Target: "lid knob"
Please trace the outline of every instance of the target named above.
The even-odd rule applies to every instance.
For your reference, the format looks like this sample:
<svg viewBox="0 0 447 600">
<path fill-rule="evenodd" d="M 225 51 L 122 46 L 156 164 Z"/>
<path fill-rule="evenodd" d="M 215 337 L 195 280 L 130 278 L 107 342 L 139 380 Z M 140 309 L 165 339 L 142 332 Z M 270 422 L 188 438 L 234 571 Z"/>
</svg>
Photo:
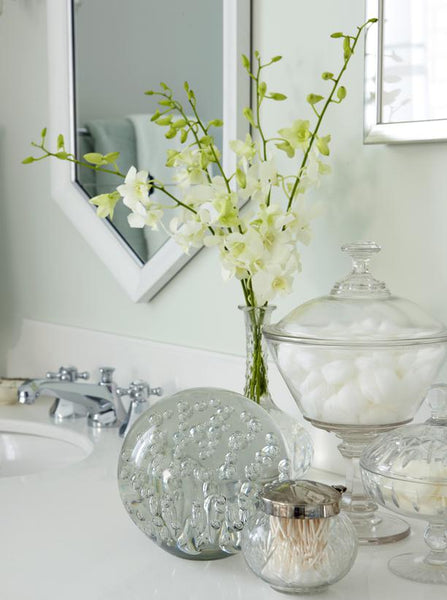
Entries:
<svg viewBox="0 0 447 600">
<path fill-rule="evenodd" d="M 377 281 L 371 274 L 369 268 L 371 258 L 381 250 L 380 246 L 374 242 L 370 241 L 346 243 L 340 249 L 352 257 L 352 271 L 347 277 L 335 284 L 331 292 L 332 296 L 353 297 L 388 297 L 390 293 L 384 282 Z"/>
<path fill-rule="evenodd" d="M 429 390 L 427 394 L 426 399 L 431 409 L 431 416 L 426 423 L 433 425 L 440 425 L 447 426 L 447 384 L 434 384 Z"/>
</svg>

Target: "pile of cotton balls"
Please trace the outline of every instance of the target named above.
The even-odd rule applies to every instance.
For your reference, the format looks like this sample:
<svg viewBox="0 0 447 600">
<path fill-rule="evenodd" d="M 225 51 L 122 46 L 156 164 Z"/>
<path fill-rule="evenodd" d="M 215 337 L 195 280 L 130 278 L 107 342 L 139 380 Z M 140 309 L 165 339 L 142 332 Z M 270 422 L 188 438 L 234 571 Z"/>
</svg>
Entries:
<svg viewBox="0 0 447 600">
<path fill-rule="evenodd" d="M 436 345 L 376 347 L 371 349 L 333 346 L 309 346 L 282 342 L 277 349 L 277 363 L 304 416 L 313 420 L 331 424 L 383 425 L 404 422 L 413 418 L 428 388 L 433 382 L 446 351 L 443 346 Z"/>
</svg>

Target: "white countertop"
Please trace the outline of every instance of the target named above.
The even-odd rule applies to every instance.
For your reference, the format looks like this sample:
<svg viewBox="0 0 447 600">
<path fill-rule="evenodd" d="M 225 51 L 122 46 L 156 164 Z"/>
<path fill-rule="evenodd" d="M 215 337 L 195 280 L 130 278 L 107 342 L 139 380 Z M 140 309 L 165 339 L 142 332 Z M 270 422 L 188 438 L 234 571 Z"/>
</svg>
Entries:
<svg viewBox="0 0 447 600">
<path fill-rule="evenodd" d="M 98 600 L 206 599 L 259 600 L 282 598 L 279 594 L 254 576 L 248 569 L 241 555 L 210 562 L 198 562 L 179 559 L 160 549 L 135 526 L 127 515 L 120 500 L 116 478 L 116 468 L 121 442 L 116 429 L 101 432 L 97 435 L 81 421 L 69 426 L 87 434 L 96 445 L 92 454 L 82 462 L 60 469 L 32 475 L 0 479 L 1 512 L 0 517 L 1 546 L 0 555 L 0 599 L 5 600 Z M 345 578 L 317 596 L 307 595 L 306 599 L 373 600 L 407 600 L 422 597 L 426 600 L 446 600 L 447 587 L 413 583 L 395 576 L 387 570 L 387 560 L 397 554 L 419 550 L 425 552 L 423 537 L 424 522 L 411 521 L 413 532 L 407 540 L 382 546 L 361 547 L 354 568 Z M 0 406 L 0 417 L 48 422 L 48 404 L 43 401 L 33 406 Z M 328 474 L 320 473 L 320 479 L 325 480 Z"/>
</svg>

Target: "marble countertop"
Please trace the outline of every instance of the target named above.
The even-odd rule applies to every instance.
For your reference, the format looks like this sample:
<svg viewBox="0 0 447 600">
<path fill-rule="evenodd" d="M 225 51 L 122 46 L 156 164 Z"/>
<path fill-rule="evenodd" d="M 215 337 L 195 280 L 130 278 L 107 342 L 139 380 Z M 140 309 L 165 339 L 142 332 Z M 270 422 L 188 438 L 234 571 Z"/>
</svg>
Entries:
<svg viewBox="0 0 447 600">
<path fill-rule="evenodd" d="M 282 597 L 249 571 L 241 555 L 210 562 L 198 562 L 179 559 L 160 549 L 139 531 L 127 515 L 120 501 L 116 478 L 116 468 L 121 442 L 116 429 L 96 432 L 86 426 L 85 422 L 78 420 L 67 427 L 86 434 L 93 442 L 95 447 L 91 455 L 81 462 L 61 469 L 24 476 L 0 478 L 1 511 L 0 516 L 1 547 L 0 554 L 0 597 L 5 600 L 146 600 L 181 598 L 199 600 L 205 599 L 260 600 Z M 346 600 L 406 600 L 422 597 L 426 600 L 445 600 L 446 587 L 413 583 L 395 576 L 387 570 L 387 560 L 397 554 L 419 550 L 425 552 L 423 537 L 424 523 L 412 521 L 412 534 L 407 540 L 383 546 L 361 547 L 354 567 L 345 578 L 314 598 Z M 32 406 L 0 406 L 0 418 L 22 419 L 49 423 L 48 403 L 42 402 Z M 328 481 L 329 474 L 314 472 L 311 477 Z"/>
</svg>

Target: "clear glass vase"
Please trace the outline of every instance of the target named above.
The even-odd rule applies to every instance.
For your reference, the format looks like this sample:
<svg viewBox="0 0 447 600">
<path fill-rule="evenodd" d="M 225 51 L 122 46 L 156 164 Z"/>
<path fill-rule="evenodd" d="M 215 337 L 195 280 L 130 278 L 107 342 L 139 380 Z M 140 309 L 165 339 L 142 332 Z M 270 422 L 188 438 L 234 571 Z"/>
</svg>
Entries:
<svg viewBox="0 0 447 600">
<path fill-rule="evenodd" d="M 246 364 L 244 396 L 254 401 L 267 411 L 280 428 L 289 458 L 289 477 L 295 479 L 302 477 L 310 467 L 313 456 L 313 448 L 310 436 L 304 428 L 295 420 L 278 408 L 274 403 L 269 391 L 267 357 L 267 347 L 263 334 L 263 327 L 271 322 L 271 314 L 276 307 L 272 305 L 267 305 L 262 307 L 244 306 L 238 306 L 244 315 L 246 334 Z"/>
</svg>

